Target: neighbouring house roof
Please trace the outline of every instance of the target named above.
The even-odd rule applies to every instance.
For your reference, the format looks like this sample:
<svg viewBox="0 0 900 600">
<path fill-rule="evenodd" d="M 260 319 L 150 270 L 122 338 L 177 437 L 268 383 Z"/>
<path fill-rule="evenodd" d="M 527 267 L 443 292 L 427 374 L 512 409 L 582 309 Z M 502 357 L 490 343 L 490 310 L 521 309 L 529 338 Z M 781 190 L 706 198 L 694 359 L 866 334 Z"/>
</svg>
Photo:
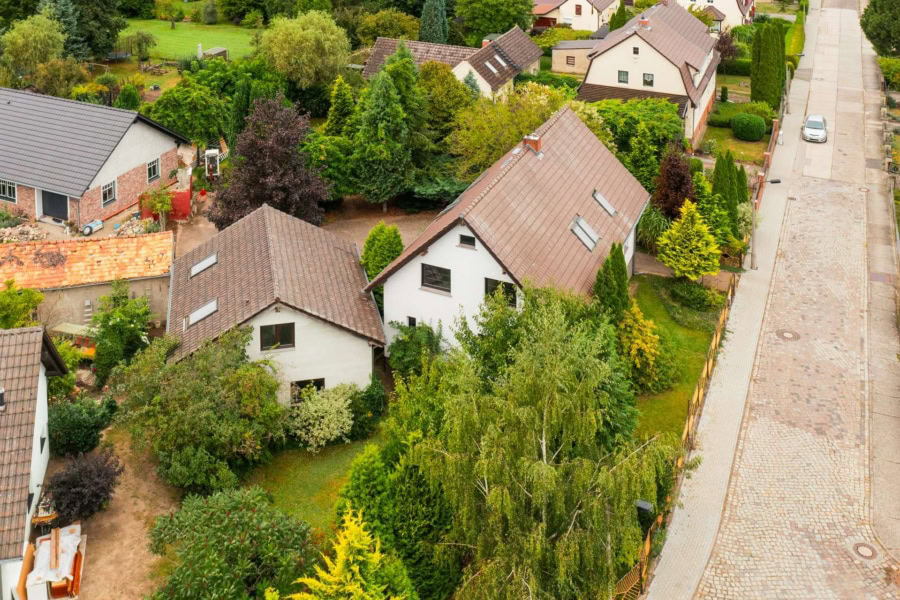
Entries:
<svg viewBox="0 0 900 600">
<path fill-rule="evenodd" d="M 584 83 L 579 87 L 577 99 L 588 102 L 594 102 L 609 99 L 615 99 L 624 101 L 647 98 L 664 98 L 678 105 L 678 113 L 681 118 L 685 117 L 690 98 L 684 95 L 674 95 L 638 89 Z"/>
<path fill-rule="evenodd" d="M 595 40 L 600 40 L 604 39 L 608 36 L 609 32 L 609 23 L 603 25 L 597 30 L 591 34 L 590 39 Z"/>
<path fill-rule="evenodd" d="M 492 90 L 496 90 L 519 74 L 541 57 L 543 52 L 523 30 L 516 26 L 478 50 L 466 59 L 473 69 L 490 85 Z"/>
<path fill-rule="evenodd" d="M 566 40 L 558 42 L 551 50 L 555 50 L 592 49 L 596 44 L 596 40 L 587 39 L 585 40 Z"/>
<path fill-rule="evenodd" d="M 554 10 L 563 4 L 568 0 L 533 0 L 533 14 L 539 16 L 544 15 Z"/>
<path fill-rule="evenodd" d="M 372 295 L 362 291 L 368 282 L 361 265 L 357 245 L 332 233 L 270 207 L 264 205 L 221 231 L 208 241 L 175 260 L 172 270 L 170 310 L 167 330 L 181 341 L 175 357 L 182 357 L 192 352 L 202 344 L 243 323 L 273 304 L 280 303 L 367 339 L 378 346 L 386 343 L 381 320 Z M 189 315 L 213 300 L 217 302 L 215 312 L 190 326 L 185 327 Z M 192 267 L 214 255 L 214 264 L 191 277 Z"/>
<path fill-rule="evenodd" d="M 592 61 L 599 58 L 602 54 L 633 36 L 638 36 L 679 69 L 684 83 L 687 95 L 694 104 L 698 102 L 720 59 L 719 54 L 715 49 L 716 40 L 709 33 L 708 27 L 677 3 L 673 1 L 659 3 L 645 10 L 632 18 L 622 27 L 611 32 L 606 38 L 599 42 L 589 56 Z M 693 82 L 693 73 L 703 70 L 703 74 L 698 85 Z M 646 21 L 647 25 L 642 25 L 640 21 Z"/>
<path fill-rule="evenodd" d="M 703 10 L 707 15 L 715 21 L 723 21 L 727 16 L 713 6 L 708 6 Z M 738 2 L 740 6 L 740 1 L 738 1 Z"/>
<path fill-rule="evenodd" d="M 86 238 L 2 244 L 0 248 L 0 282 L 13 278 L 18 286 L 43 290 L 106 283 L 120 279 L 129 280 L 167 276 L 172 262 L 174 240 L 172 232 L 161 232 L 145 235 L 96 238 Z"/>
<path fill-rule="evenodd" d="M 476 52 L 477 48 L 434 43 L 418 41 L 402 40 L 410 51 L 418 67 L 428 61 L 433 61 L 443 63 L 453 67 Z M 390 38 L 378 37 L 363 70 L 364 77 L 368 79 L 375 75 L 381 68 L 388 57 L 395 53 L 398 44 L 401 40 Z"/>
<path fill-rule="evenodd" d="M 736 0 L 738 8 L 745 17 L 748 14 L 753 4 L 753 0 Z"/>
<path fill-rule="evenodd" d="M 26 535 L 29 486 L 31 471 L 34 433 L 41 364 L 43 363 L 48 377 L 67 373 L 66 366 L 41 326 L 16 329 L 0 330 L 0 385 L 4 388 L 5 410 L 0 413 L 0 561 L 22 557 L 24 543 Z"/>
<path fill-rule="evenodd" d="M 89 189 L 90 184 L 133 123 L 140 121 L 170 136 L 177 142 L 190 143 L 185 137 L 136 112 L 0 87 L 0 179 L 10 180 L 20 184 L 79 198 Z"/>
<path fill-rule="evenodd" d="M 527 280 L 538 286 L 554 286 L 585 295 L 590 295 L 597 270 L 606 258 L 612 243 L 625 242 L 649 200 L 649 194 L 605 146 L 569 108 L 562 108 L 532 135 L 540 137 L 540 154 L 521 143 L 508 152 L 477 179 L 406 248 L 403 253 L 369 284 L 368 289 L 373 289 L 459 223 L 466 225 L 515 282 L 521 284 Z M 592 251 L 572 232 L 576 217 L 581 217 L 600 237 Z M 615 208 L 612 216 L 594 196 L 596 192 Z"/>
</svg>

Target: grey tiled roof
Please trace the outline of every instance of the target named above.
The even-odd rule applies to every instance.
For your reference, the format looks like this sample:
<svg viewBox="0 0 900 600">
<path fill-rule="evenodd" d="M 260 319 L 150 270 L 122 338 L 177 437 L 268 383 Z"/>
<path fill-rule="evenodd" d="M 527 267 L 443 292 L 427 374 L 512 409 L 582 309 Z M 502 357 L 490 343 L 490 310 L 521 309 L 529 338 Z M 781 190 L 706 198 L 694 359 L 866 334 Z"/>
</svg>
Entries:
<svg viewBox="0 0 900 600">
<path fill-rule="evenodd" d="M 181 340 L 175 356 L 181 357 L 195 350 L 203 343 L 246 321 L 261 311 L 278 302 L 367 339 L 378 345 L 384 345 L 384 335 L 380 317 L 371 294 L 361 292 L 368 282 L 360 263 L 356 245 L 332 233 L 265 205 L 220 232 L 208 241 L 177 259 L 173 263 L 168 331 Z M 183 323 L 189 314 L 215 298 L 218 311 L 189 327 L 183 329 Z M 218 255 L 216 264 L 190 278 L 191 267 L 214 253 Z"/>
<path fill-rule="evenodd" d="M 477 48 L 417 41 L 403 40 L 418 66 L 428 61 L 440 62 L 448 65 L 452 68 L 476 52 Z M 363 71 L 364 77 L 368 79 L 375 75 L 380 70 L 387 58 L 396 52 L 397 45 L 401 40 L 390 38 L 378 37 Z"/>
<path fill-rule="evenodd" d="M 52 343 L 41 327 L 0 330 L 0 384 L 4 389 L 6 408 L 0 415 L 0 560 L 21 558 L 26 530 L 27 504 L 31 469 L 36 407 L 41 364 L 44 363 L 48 376 L 64 374 L 66 369 Z"/>
<path fill-rule="evenodd" d="M 187 139 L 134 112 L 109 107 L 5 88 L 0 89 L 0 179 L 80 198 L 134 121 L 140 120 L 170 135 L 176 140 L 187 143 Z"/>
<path fill-rule="evenodd" d="M 519 144 L 490 167 L 415 239 L 403 253 L 369 284 L 369 288 L 377 286 L 457 224 L 465 223 L 510 276 L 520 284 L 527 280 L 538 286 L 553 286 L 587 296 L 590 292 L 598 269 L 606 258 L 612 243 L 624 243 L 649 200 L 649 194 L 606 147 L 569 108 L 562 108 L 534 133 L 541 138 L 541 156 Z M 592 252 L 569 230 L 576 215 L 582 217 L 601 238 Z M 593 195 L 596 190 L 615 208 L 615 214 L 610 216 Z"/>
</svg>

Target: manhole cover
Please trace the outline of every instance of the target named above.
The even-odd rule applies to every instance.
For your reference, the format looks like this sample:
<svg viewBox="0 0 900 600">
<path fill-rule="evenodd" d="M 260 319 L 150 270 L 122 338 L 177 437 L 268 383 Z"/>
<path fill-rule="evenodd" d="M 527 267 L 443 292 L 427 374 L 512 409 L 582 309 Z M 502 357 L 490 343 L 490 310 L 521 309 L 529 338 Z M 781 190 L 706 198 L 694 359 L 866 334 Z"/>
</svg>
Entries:
<svg viewBox="0 0 900 600">
<path fill-rule="evenodd" d="M 876 557 L 877 553 L 874 547 L 866 542 L 861 542 L 854 544 L 853 549 L 856 554 L 865 559 L 870 560 Z"/>
<path fill-rule="evenodd" d="M 776 335 L 782 339 L 786 341 L 795 341 L 800 338 L 799 334 L 793 331 L 784 329 L 776 330 Z"/>
</svg>

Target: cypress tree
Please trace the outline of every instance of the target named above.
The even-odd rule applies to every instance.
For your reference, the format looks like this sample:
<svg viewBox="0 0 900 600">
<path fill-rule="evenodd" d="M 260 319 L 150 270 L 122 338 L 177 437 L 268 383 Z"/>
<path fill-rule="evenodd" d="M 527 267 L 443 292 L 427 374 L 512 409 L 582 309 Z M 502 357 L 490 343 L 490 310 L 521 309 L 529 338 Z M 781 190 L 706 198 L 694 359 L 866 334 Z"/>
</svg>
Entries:
<svg viewBox="0 0 900 600">
<path fill-rule="evenodd" d="M 740 192 L 739 202 L 747 202 L 750 200 L 750 196 L 747 172 L 742 164 L 738 170 L 738 188 Z"/>
<path fill-rule="evenodd" d="M 659 241 L 659 261 L 673 269 L 675 277 L 683 277 L 695 281 L 705 275 L 713 275 L 719 272 L 719 264 L 720 250 L 715 238 L 711 233 L 708 226 L 694 204 L 688 199 L 681 208 L 681 217 L 673 223 L 669 230 L 662 234 Z"/>
<path fill-rule="evenodd" d="M 246 119 L 250 111 L 251 101 L 251 85 L 249 79 L 244 77 L 237 83 L 234 96 L 232 102 L 228 131 L 229 137 L 228 141 L 229 147 L 234 148 L 238 135 L 244 130 Z"/>
<path fill-rule="evenodd" d="M 780 27 L 773 23 L 767 23 L 758 29 L 754 37 L 751 67 L 751 101 L 764 101 L 776 111 L 780 107 L 781 93 L 784 81 L 784 38 L 779 39 Z"/>
<path fill-rule="evenodd" d="M 331 101 L 323 131 L 324 135 L 337 136 L 342 135 L 345 131 L 346 125 L 351 118 L 354 112 L 355 106 L 352 90 L 349 85 L 345 82 L 342 76 L 338 75 L 333 86 L 331 96 Z"/>
<path fill-rule="evenodd" d="M 738 201 L 737 196 L 736 167 L 734 163 L 733 156 L 730 151 L 724 154 L 720 154 L 717 158 L 713 174 L 712 185 L 712 193 L 720 195 L 724 202 L 724 207 L 728 216 L 730 227 L 733 235 L 737 236 L 737 207 Z"/>
<path fill-rule="evenodd" d="M 610 31 L 623 27 L 627 22 L 629 18 L 629 15 L 625 7 L 624 2 L 621 1 L 618 8 L 610 19 L 609 26 Z"/>
<path fill-rule="evenodd" d="M 422 10 L 420 23 L 419 36 L 419 41 L 446 44 L 448 35 L 448 24 L 446 6 L 444 0 L 426 0 Z"/>
<path fill-rule="evenodd" d="M 139 108 L 141 100 L 140 95 L 136 87 L 132 84 L 126 84 L 121 90 L 115 101 L 114 106 L 117 108 L 128 110 L 136 110 Z"/>
<path fill-rule="evenodd" d="M 758 97 L 753 93 L 759 79 L 759 67 L 761 58 L 762 40 L 762 30 L 764 26 L 757 27 L 753 38 L 751 50 L 751 69 L 750 73 L 751 81 L 751 101 L 757 101 Z"/>
<path fill-rule="evenodd" d="M 612 323 L 620 323 L 630 303 L 630 298 L 628 292 L 628 274 L 622 245 L 614 242 L 602 267 L 598 271 L 593 290 L 594 296 L 608 313 Z"/>
<path fill-rule="evenodd" d="M 718 243 L 723 246 L 730 244 L 733 239 L 732 227 L 728 213 L 724 205 L 725 203 L 721 195 L 713 193 L 711 184 L 703 174 L 698 172 L 694 174 L 693 179 L 694 195 L 697 208 Z"/>
</svg>

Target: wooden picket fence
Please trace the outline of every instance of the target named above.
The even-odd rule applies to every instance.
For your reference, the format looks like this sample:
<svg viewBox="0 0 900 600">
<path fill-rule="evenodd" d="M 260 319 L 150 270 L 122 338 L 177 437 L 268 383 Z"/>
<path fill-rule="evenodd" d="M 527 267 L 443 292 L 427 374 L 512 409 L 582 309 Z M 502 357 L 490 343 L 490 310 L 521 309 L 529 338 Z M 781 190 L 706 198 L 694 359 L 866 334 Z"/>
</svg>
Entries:
<svg viewBox="0 0 900 600">
<path fill-rule="evenodd" d="M 724 305 L 719 315 L 714 334 L 707 352 L 706 361 L 689 403 L 687 417 L 681 438 L 682 454 L 677 458 L 675 471 L 676 483 L 673 490 L 678 491 L 684 474 L 684 458 L 692 449 L 697 427 L 704 404 L 706 395 L 724 333 L 738 281 L 737 275 L 732 273 L 730 277 Z M 616 584 L 613 600 L 634 600 L 644 591 L 649 565 L 652 536 L 664 520 L 661 513 L 649 529 L 640 551 L 637 563 Z"/>
</svg>

